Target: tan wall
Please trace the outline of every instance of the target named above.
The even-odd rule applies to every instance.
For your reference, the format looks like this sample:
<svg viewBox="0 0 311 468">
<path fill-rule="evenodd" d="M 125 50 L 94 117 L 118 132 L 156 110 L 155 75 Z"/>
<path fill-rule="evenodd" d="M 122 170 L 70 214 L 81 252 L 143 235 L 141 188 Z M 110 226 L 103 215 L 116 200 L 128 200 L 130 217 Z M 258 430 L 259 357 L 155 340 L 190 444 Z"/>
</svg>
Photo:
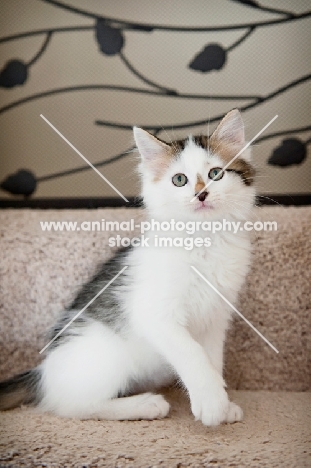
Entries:
<svg viewBox="0 0 311 468">
<path fill-rule="evenodd" d="M 252 101 L 189 100 L 102 90 L 89 91 L 62 93 L 32 101 L 0 114 L 1 150 L 0 180 L 19 169 L 26 168 L 41 176 L 80 166 L 84 163 L 39 116 L 44 115 L 93 163 L 111 157 L 132 145 L 131 131 L 100 127 L 94 124 L 95 120 L 100 119 L 133 125 L 169 125 L 173 130 L 159 134 L 163 139 L 206 130 L 206 126 L 180 131 L 174 130 L 174 126 L 183 122 L 207 119 Z M 222 32 L 148 32 L 125 31 L 126 44 L 123 53 L 141 73 L 154 81 L 184 93 L 225 94 L 252 94 L 264 96 L 310 72 L 311 18 L 275 26 L 259 28 L 241 45 L 228 54 L 227 64 L 222 70 L 204 74 L 188 69 L 188 63 L 207 43 L 216 42 L 226 47 L 241 37 L 246 30 Z M 11 89 L 0 88 L 1 107 L 31 95 L 57 88 L 95 84 L 107 84 L 149 88 L 126 69 L 119 56 L 109 57 L 99 52 L 93 31 L 55 33 L 45 53 L 29 70 L 29 78 L 25 84 Z M 213 26 L 275 19 L 283 16 L 257 10 L 232 1 L 183 0 L 172 2 L 141 0 L 124 1 L 66 0 L 66 3 L 100 14 L 130 21 L 187 26 Z M 308 81 L 244 113 L 247 137 L 252 138 L 275 114 L 280 116 L 266 132 L 270 133 L 310 125 L 311 93 L 311 81 Z M 33 30 L 65 26 L 93 25 L 95 21 L 37 0 L 1 0 L 1 37 Z M 281 169 L 265 164 L 272 150 L 282 142 L 280 137 L 253 146 L 254 160 L 259 172 L 258 185 L 261 193 L 310 193 L 311 153 L 303 164 Z M 93 170 L 39 184 L 34 197 L 117 196 Z M 125 196 L 135 196 L 139 188 L 135 171 L 136 157 L 131 155 L 100 170 Z M 13 57 L 28 62 L 40 48 L 44 40 L 44 34 L 0 44 L 0 69 Z M 310 2 L 283 0 L 264 3 L 299 13 L 310 9 Z M 294 135 L 304 140 L 310 138 L 311 132 Z M 0 196 L 8 197 L 2 190 Z"/>
</svg>

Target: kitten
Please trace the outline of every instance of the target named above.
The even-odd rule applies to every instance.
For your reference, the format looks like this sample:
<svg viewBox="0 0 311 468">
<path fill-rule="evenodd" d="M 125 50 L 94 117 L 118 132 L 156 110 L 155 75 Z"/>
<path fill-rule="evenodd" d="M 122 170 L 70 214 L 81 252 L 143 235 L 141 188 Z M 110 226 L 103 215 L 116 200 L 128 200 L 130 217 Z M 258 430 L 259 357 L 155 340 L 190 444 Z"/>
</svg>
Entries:
<svg viewBox="0 0 311 468">
<path fill-rule="evenodd" d="M 71 306 L 51 331 L 50 340 L 124 267 L 129 266 L 47 349 L 45 360 L 36 368 L 0 384 L 0 409 L 8 409 L 24 403 L 33 403 L 43 410 L 65 417 L 123 420 L 164 418 L 169 413 L 169 405 L 160 394 L 149 393 L 178 379 L 188 390 L 193 415 L 204 424 L 210 426 L 242 420 L 242 410 L 228 399 L 223 378 L 223 350 L 226 331 L 230 322 L 231 309 L 191 267 L 193 266 L 232 303 L 236 302 L 249 267 L 251 247 L 248 233 L 243 231 L 208 233 L 212 244 L 187 250 L 182 247 L 155 248 L 155 236 L 190 236 L 184 232 L 160 232 L 148 232 L 151 246 L 122 249 L 110 260 L 103 265 L 97 274 L 79 293 Z M 141 158 L 140 170 L 142 182 L 142 193 L 148 217 L 160 221 L 186 221 L 246 220 L 252 211 L 255 193 L 253 186 L 254 170 L 246 150 L 223 172 L 219 171 L 245 146 L 243 121 L 238 110 L 232 110 L 223 119 L 211 137 L 198 136 L 167 143 L 156 138 L 140 128 L 134 128 L 134 136 Z M 198 231 L 192 236 L 206 238 L 206 231 Z M 202 189 L 213 178 L 213 182 L 201 193 Z"/>
</svg>

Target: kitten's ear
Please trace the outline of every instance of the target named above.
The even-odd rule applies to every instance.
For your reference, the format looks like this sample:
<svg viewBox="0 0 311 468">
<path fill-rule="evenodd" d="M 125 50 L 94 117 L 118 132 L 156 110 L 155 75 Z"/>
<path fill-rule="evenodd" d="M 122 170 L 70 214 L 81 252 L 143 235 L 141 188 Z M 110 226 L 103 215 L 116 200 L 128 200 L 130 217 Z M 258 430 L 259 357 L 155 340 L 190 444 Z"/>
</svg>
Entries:
<svg viewBox="0 0 311 468">
<path fill-rule="evenodd" d="M 240 113 L 237 109 L 233 109 L 225 115 L 225 116 L 219 124 L 216 129 L 210 138 L 220 141 L 233 147 L 238 151 L 242 149 L 245 144 L 244 124 Z"/>
<path fill-rule="evenodd" d="M 135 142 L 144 163 L 155 175 L 159 175 L 162 171 L 167 165 L 168 160 L 167 155 L 170 150 L 170 146 L 166 144 L 144 130 L 134 126 L 133 130 Z"/>
<path fill-rule="evenodd" d="M 134 138 L 137 147 L 143 159 L 148 160 L 161 154 L 169 149 L 169 145 L 166 144 L 155 137 L 146 131 L 138 127 L 133 127 Z"/>
</svg>

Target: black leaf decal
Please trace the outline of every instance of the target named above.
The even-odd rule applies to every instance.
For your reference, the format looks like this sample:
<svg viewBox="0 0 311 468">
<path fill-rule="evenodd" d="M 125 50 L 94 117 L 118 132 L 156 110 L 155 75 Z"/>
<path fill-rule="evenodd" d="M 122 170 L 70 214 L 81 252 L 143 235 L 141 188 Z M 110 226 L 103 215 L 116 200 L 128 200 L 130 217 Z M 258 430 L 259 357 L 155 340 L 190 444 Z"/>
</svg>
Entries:
<svg viewBox="0 0 311 468">
<path fill-rule="evenodd" d="M 301 164 L 305 160 L 307 153 L 307 149 L 305 143 L 300 140 L 296 138 L 290 138 L 282 141 L 282 144 L 276 148 L 274 150 L 268 161 L 268 164 L 283 167 Z"/>
<path fill-rule="evenodd" d="M 19 60 L 12 60 L 7 62 L 5 66 L 0 73 L 0 86 L 6 88 L 12 88 L 15 86 L 21 85 L 25 83 L 27 79 L 28 73 L 27 65 Z"/>
<path fill-rule="evenodd" d="M 22 169 L 14 174 L 8 176 L 0 185 L 2 189 L 12 194 L 17 195 L 22 195 L 29 196 L 35 191 L 37 183 L 35 175 L 31 172 L 27 170 Z"/>
<path fill-rule="evenodd" d="M 221 45 L 217 44 L 208 44 L 202 51 L 198 53 L 189 65 L 191 69 L 205 73 L 209 72 L 213 70 L 220 70 L 224 65 L 226 61 L 226 52 Z"/>
<path fill-rule="evenodd" d="M 112 56 L 118 54 L 122 50 L 125 41 L 122 33 L 118 28 L 114 28 L 109 25 L 102 19 L 98 19 L 96 23 L 96 38 L 99 45 L 100 49 L 105 55 Z"/>
</svg>

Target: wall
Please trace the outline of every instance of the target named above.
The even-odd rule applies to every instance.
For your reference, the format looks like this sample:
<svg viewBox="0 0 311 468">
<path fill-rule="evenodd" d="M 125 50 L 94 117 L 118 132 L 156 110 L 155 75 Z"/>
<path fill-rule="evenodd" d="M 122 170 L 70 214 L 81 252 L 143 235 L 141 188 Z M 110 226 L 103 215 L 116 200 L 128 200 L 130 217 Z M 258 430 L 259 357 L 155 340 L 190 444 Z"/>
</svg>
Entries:
<svg viewBox="0 0 311 468">
<path fill-rule="evenodd" d="M 211 119 L 210 130 L 215 126 L 215 119 L 234 107 L 254 106 L 243 113 L 247 138 L 251 139 L 273 116 L 280 116 L 263 135 L 308 127 L 308 131 L 291 133 L 256 142 L 253 147 L 254 162 L 258 170 L 258 185 L 260 193 L 310 193 L 311 158 L 309 145 L 303 144 L 311 138 L 311 77 L 310 72 L 311 14 L 302 19 L 293 19 L 293 14 L 299 15 L 310 9 L 310 2 L 303 0 L 261 1 L 267 7 L 288 11 L 292 14 L 262 10 L 240 2 L 227 0 L 211 1 L 201 0 L 172 2 L 130 1 L 67 0 L 62 3 L 88 12 L 91 16 L 66 10 L 46 0 L 1 0 L 1 38 L 7 39 L 0 41 L 0 87 L 1 108 L 0 113 L 1 149 L 0 182 L 20 169 L 31 170 L 38 178 L 86 165 L 80 157 L 39 117 L 41 113 L 60 130 L 78 150 L 93 163 L 106 161 L 131 147 L 133 143 L 130 127 L 135 125 L 165 128 L 158 135 L 165 140 L 207 130 L 207 121 Z M 111 23 L 126 39 L 120 54 L 109 56 L 101 52 L 95 36 L 96 15 L 137 23 L 176 26 L 185 28 L 244 24 L 282 20 L 278 23 L 255 28 L 243 42 L 227 52 L 226 62 L 222 68 L 204 73 L 188 67 L 193 58 L 209 44 L 216 43 L 226 50 L 247 33 L 249 29 L 202 31 L 132 30 L 117 22 Z M 117 196 L 115 192 L 91 169 L 79 173 L 39 182 L 32 197 L 66 197 Z M 137 159 L 135 154 L 128 154 L 117 161 L 98 168 L 125 196 L 137 195 L 139 187 L 135 170 Z M 9 88 L 3 86 L 4 70 L 10 60 L 17 59 L 27 64 L 34 58 L 47 38 L 48 29 L 80 28 L 84 30 L 54 31 L 40 57 L 27 67 L 28 77 L 23 84 Z M 293 149 L 282 157 L 287 165 L 290 157 L 303 159 L 302 163 L 281 167 L 267 164 L 270 156 L 285 138 L 294 138 Z M 211 96 L 200 99 L 186 99 L 181 96 L 168 96 L 166 92 L 144 82 L 129 69 L 130 65 L 146 78 L 178 93 Z M 38 30 L 44 33 L 8 40 L 9 36 Z M 126 125 L 127 129 L 95 124 L 98 120 Z M 202 124 L 179 130 L 178 125 L 194 121 Z M 287 85 L 289 89 L 270 99 L 268 95 Z M 128 90 L 102 89 L 104 85 L 123 86 Z M 138 88 L 152 90 L 153 95 L 132 91 Z M 0 196 L 5 199 L 12 196 L 2 190 Z M 235 98 L 215 100 L 215 95 Z M 256 97 L 268 97 L 265 102 L 256 101 Z M 48 97 L 43 93 L 59 90 Z M 304 76 L 305 81 L 295 85 Z M 17 104 L 27 97 L 29 101 Z"/>
</svg>

